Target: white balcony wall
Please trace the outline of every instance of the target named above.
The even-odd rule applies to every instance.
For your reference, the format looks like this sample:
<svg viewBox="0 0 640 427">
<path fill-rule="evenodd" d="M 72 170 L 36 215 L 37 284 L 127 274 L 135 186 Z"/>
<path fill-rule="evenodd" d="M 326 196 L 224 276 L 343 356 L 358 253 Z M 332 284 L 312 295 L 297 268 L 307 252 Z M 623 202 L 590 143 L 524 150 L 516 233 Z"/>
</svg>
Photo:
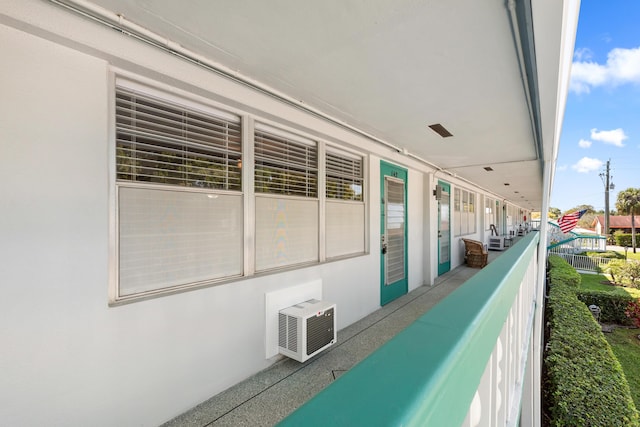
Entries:
<svg viewBox="0 0 640 427">
<path fill-rule="evenodd" d="M 542 331 L 543 317 L 542 288 L 537 278 L 537 251 L 533 251 L 533 257 L 528 262 L 524 276 L 489 360 L 464 422 L 462 426 L 469 427 L 503 425 L 509 426 L 524 425 L 539 425 L 540 399 L 540 388 L 534 389 L 530 383 L 538 383 L 541 374 L 540 353 L 540 338 Z"/>
</svg>

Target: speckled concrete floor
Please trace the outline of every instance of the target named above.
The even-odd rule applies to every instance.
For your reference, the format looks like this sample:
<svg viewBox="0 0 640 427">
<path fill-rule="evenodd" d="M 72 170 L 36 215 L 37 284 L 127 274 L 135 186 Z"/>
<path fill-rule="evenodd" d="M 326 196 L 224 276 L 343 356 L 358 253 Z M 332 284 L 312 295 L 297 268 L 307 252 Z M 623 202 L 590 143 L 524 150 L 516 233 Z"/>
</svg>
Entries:
<svg viewBox="0 0 640 427">
<path fill-rule="evenodd" d="M 341 375 L 409 325 L 480 270 L 461 266 L 436 279 L 434 286 L 422 286 L 386 305 L 368 316 L 338 332 L 338 341 L 336 345 L 304 363 L 284 358 L 265 370 L 213 397 L 165 424 L 169 427 L 186 426 L 273 426 L 334 381 Z M 489 263 L 502 253 L 489 251 Z"/>
</svg>

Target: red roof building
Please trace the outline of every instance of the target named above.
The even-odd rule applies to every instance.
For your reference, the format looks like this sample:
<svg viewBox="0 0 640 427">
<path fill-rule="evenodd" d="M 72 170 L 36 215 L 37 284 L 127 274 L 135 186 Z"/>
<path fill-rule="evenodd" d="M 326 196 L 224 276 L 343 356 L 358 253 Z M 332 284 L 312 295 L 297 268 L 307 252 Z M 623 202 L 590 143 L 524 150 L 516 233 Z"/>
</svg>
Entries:
<svg viewBox="0 0 640 427">
<path fill-rule="evenodd" d="M 631 216 L 609 216 L 609 227 L 610 233 L 620 230 L 625 233 L 631 233 L 632 226 L 631 221 Z M 595 228 L 596 233 L 600 235 L 604 235 L 604 215 L 597 215 L 591 225 L 592 228 Z M 636 228 L 640 228 L 640 219 L 636 219 L 634 220 Z"/>
</svg>

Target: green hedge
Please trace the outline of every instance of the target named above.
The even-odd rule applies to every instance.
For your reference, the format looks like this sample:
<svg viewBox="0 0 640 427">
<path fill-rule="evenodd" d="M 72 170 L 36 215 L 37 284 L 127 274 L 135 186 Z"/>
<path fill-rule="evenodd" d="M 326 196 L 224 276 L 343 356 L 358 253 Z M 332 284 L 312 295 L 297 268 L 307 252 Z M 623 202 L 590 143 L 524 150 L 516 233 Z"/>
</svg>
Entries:
<svg viewBox="0 0 640 427">
<path fill-rule="evenodd" d="M 552 283 L 558 283 L 560 282 L 572 287 L 578 288 L 581 282 L 581 275 L 569 264 L 560 256 L 554 255 L 548 258 L 550 268 L 549 277 Z"/>
<path fill-rule="evenodd" d="M 639 417 L 631 397 L 629 387 L 621 367 L 604 337 L 599 326 L 584 303 L 578 300 L 575 291 L 575 279 L 565 271 L 569 265 L 558 256 L 550 256 L 550 286 L 546 312 L 549 327 L 547 347 L 545 354 L 545 399 L 551 426 L 640 426 Z M 554 274 L 554 270 L 561 270 L 563 274 Z"/>
<path fill-rule="evenodd" d="M 613 236 L 616 245 L 626 247 L 632 247 L 632 233 L 622 233 L 616 232 Z M 640 229 L 636 227 L 636 247 L 640 247 Z"/>
<path fill-rule="evenodd" d="M 600 321 L 604 323 L 611 323 L 621 325 L 632 326 L 633 322 L 626 316 L 625 311 L 630 303 L 636 300 L 629 295 L 613 294 L 605 291 L 583 290 L 576 291 L 577 298 L 588 306 L 594 304 L 601 308 Z"/>
</svg>

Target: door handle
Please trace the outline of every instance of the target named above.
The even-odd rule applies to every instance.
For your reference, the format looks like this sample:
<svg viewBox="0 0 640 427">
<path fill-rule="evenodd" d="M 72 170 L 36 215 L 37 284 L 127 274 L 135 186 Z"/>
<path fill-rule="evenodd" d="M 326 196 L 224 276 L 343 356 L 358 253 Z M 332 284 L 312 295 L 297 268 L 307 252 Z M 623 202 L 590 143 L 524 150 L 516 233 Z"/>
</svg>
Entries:
<svg viewBox="0 0 640 427">
<path fill-rule="evenodd" d="M 385 235 L 382 235 L 381 238 L 381 252 L 384 256 L 387 252 L 387 244 L 385 239 Z"/>
</svg>

